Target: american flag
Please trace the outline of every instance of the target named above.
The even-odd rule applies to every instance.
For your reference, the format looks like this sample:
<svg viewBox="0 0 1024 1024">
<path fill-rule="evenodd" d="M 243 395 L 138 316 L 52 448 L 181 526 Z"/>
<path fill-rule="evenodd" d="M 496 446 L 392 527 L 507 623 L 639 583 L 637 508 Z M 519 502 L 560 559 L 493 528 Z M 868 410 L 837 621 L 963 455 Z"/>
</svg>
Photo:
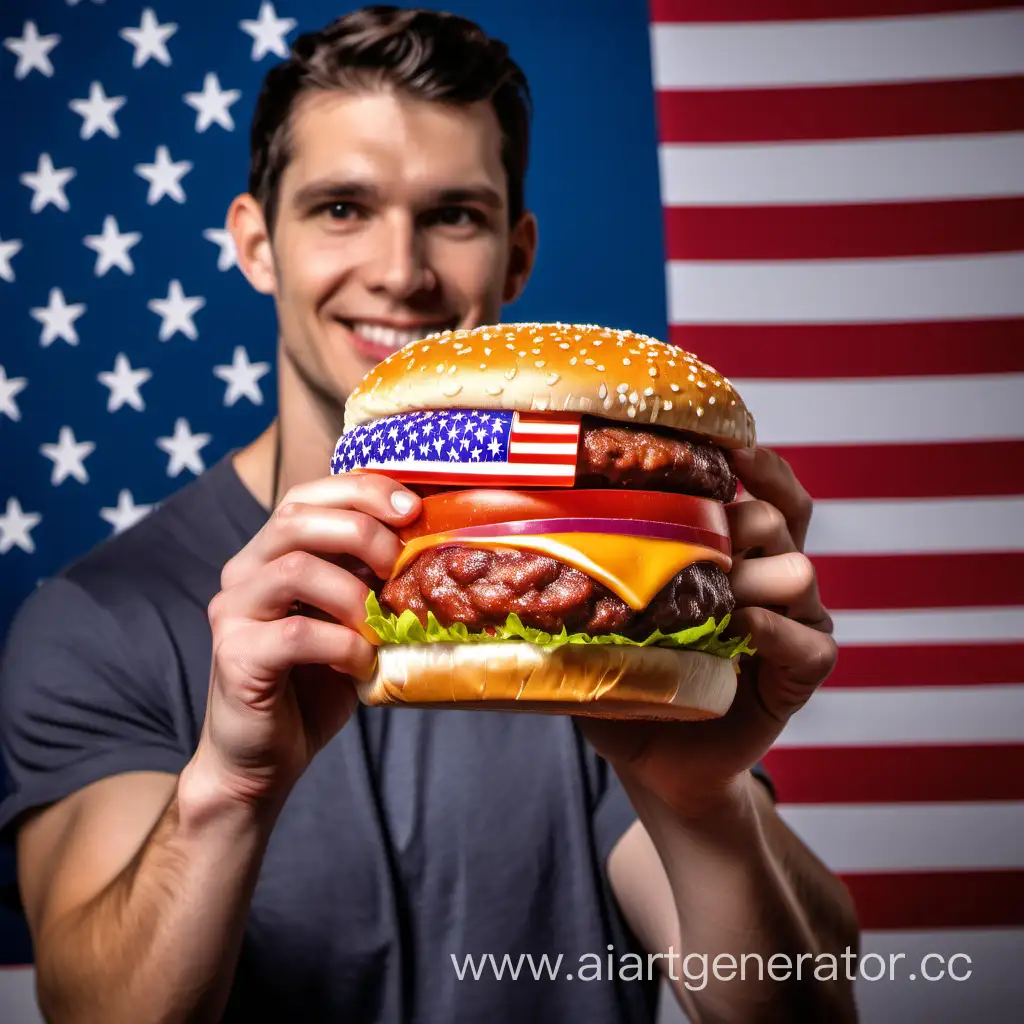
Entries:
<svg viewBox="0 0 1024 1024">
<path fill-rule="evenodd" d="M 351 429 L 340 438 L 331 464 L 333 474 L 359 469 L 384 472 L 406 483 L 435 483 L 452 482 L 462 486 L 480 485 L 523 486 L 574 486 L 581 420 L 579 416 L 557 416 L 514 411 L 465 409 L 448 411 L 425 410 L 391 416 Z"/>
<path fill-rule="evenodd" d="M 792 722 L 766 760 L 778 785 L 783 816 L 851 888 L 865 929 L 864 950 L 881 954 L 966 951 L 976 971 L 970 983 L 911 981 L 916 962 L 895 982 L 857 983 L 865 1021 L 1003 1019 L 1011 992 L 1020 1000 L 1024 917 L 1024 66 L 1024 12 L 1019 5 L 947 0 L 653 0 L 651 41 L 658 116 L 671 336 L 731 377 L 757 419 L 759 440 L 784 454 L 817 503 L 808 545 L 840 644 L 839 668 Z"/>
</svg>

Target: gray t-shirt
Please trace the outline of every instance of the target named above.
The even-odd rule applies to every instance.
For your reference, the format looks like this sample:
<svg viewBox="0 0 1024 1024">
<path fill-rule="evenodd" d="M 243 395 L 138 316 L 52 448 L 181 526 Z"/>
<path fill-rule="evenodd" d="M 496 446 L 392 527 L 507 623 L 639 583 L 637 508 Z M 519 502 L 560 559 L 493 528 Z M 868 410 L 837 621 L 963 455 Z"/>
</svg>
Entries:
<svg viewBox="0 0 1024 1024">
<path fill-rule="evenodd" d="M 608 887 L 605 859 L 636 816 L 614 773 L 597 757 L 568 717 L 496 712 L 362 708 L 315 760 L 291 794 L 269 843 L 252 904 L 226 1021 L 268 1020 L 470 1024 L 566 1024 L 637 1024 L 655 1019 L 657 980 L 621 980 L 638 961 L 623 954 L 643 952 L 625 925 Z M 105 542 L 37 589 L 18 611 L 0 665 L 0 741 L 13 788 L 0 807 L 0 829 L 8 842 L 20 813 L 59 799 L 100 778 L 133 770 L 180 771 L 196 747 L 204 717 L 211 653 L 207 605 L 218 588 L 221 568 L 264 524 L 267 514 L 242 483 L 227 456 L 135 527 Z"/>
</svg>

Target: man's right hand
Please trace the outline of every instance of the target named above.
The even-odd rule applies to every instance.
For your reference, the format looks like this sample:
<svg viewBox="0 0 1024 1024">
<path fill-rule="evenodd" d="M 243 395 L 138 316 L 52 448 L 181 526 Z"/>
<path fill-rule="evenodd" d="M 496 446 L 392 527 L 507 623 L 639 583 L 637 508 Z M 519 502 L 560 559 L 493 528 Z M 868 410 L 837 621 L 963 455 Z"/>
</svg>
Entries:
<svg viewBox="0 0 1024 1024">
<path fill-rule="evenodd" d="M 419 515 L 420 497 L 387 477 L 368 474 L 329 476 L 289 490 L 262 530 L 223 568 L 220 591 L 209 604 L 213 651 L 206 718 L 197 753 L 184 774 L 203 794 L 277 808 L 316 754 L 348 720 L 358 702 L 352 679 L 368 678 L 374 668 L 376 636 L 365 624 L 367 585 L 337 562 L 359 559 L 380 579 L 387 579 L 402 547 L 392 528 L 407 524 Z"/>
</svg>

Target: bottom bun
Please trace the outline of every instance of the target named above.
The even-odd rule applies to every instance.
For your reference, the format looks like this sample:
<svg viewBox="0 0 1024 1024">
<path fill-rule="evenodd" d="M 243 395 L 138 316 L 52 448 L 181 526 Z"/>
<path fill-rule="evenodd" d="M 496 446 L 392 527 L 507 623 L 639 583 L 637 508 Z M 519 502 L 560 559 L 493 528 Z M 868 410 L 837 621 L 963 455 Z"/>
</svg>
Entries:
<svg viewBox="0 0 1024 1024">
<path fill-rule="evenodd" d="M 609 718 L 697 720 L 721 717 L 729 709 L 736 694 L 738 662 L 696 651 L 650 646 L 571 644 L 548 648 L 526 642 L 507 641 L 492 643 L 433 643 L 381 645 L 373 678 L 357 683 L 359 698 L 365 705 L 498 710 L 581 715 Z"/>
</svg>

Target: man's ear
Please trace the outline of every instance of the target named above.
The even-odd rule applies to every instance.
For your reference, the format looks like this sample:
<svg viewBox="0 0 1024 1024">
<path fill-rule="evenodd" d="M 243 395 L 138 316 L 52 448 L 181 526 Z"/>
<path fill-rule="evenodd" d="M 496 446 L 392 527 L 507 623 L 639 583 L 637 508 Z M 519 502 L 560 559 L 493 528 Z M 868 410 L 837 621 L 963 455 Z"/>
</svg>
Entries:
<svg viewBox="0 0 1024 1024">
<path fill-rule="evenodd" d="M 271 243 L 262 207 L 251 194 L 245 193 L 236 197 L 229 208 L 226 227 L 234 239 L 240 269 L 254 288 L 264 294 L 273 295 L 276 289 L 276 278 Z"/>
<path fill-rule="evenodd" d="M 531 211 L 525 211 L 511 233 L 510 246 L 510 255 L 503 294 L 503 302 L 507 304 L 517 300 L 524 290 L 535 263 L 538 241 L 538 224 L 536 216 Z"/>
</svg>

